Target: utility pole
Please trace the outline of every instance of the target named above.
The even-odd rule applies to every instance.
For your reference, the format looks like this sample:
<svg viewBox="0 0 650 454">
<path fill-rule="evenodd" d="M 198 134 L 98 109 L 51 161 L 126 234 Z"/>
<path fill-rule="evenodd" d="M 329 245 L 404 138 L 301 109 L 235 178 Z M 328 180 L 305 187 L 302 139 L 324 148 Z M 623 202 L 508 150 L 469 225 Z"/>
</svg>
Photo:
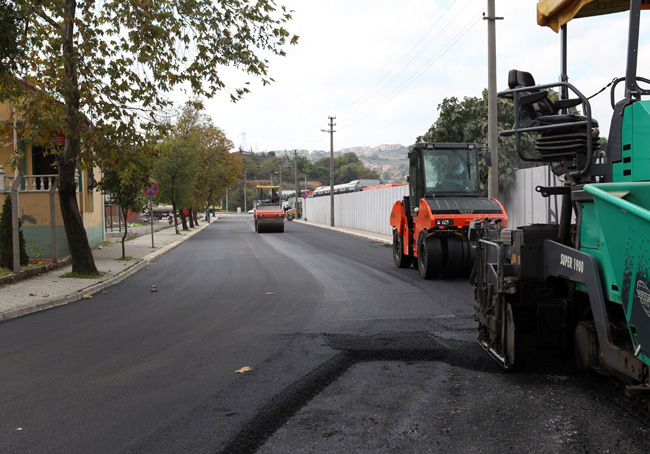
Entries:
<svg viewBox="0 0 650 454">
<path fill-rule="evenodd" d="M 295 149 L 294 152 L 294 164 L 295 186 L 295 207 L 294 205 L 296 217 L 297 215 L 298 217 L 299 209 L 299 204 L 298 200 L 299 194 L 298 180 L 297 169 L 297 149 Z"/>
<path fill-rule="evenodd" d="M 244 212 L 247 212 L 247 205 L 246 188 L 247 188 L 246 183 L 246 171 L 244 171 Z"/>
<path fill-rule="evenodd" d="M 488 21 L 488 145 L 491 157 L 491 169 L 488 175 L 488 198 L 497 198 L 499 194 L 499 172 L 498 167 L 499 163 L 498 148 L 497 113 L 496 78 L 496 20 L 502 20 L 503 17 L 495 17 L 495 0 L 487 0 L 488 6 L 487 16 L 484 15 L 483 19 Z"/>
<path fill-rule="evenodd" d="M 336 117 L 329 116 L 330 124 L 330 130 L 321 130 L 322 132 L 326 132 L 330 134 L 330 143 L 331 147 L 330 152 L 330 198 L 331 202 L 330 213 L 330 224 L 332 227 L 335 225 L 334 216 L 334 166 L 333 143 L 333 133 L 336 131 L 332 128 L 335 126 L 334 120 Z"/>
</svg>

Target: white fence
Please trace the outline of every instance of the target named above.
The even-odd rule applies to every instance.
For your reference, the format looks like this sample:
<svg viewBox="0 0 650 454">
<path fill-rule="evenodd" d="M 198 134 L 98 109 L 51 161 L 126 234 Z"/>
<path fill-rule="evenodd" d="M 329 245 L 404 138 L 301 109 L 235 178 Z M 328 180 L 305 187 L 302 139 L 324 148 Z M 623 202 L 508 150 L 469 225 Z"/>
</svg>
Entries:
<svg viewBox="0 0 650 454">
<path fill-rule="evenodd" d="M 535 190 L 535 186 L 553 186 L 561 184 L 547 166 L 518 170 L 516 180 L 505 192 L 500 199 L 509 218 L 509 228 L 536 223 L 555 223 L 560 201 L 554 197 L 544 198 Z M 390 213 L 394 203 L 408 194 L 408 185 L 335 195 L 335 225 L 383 234 L 391 234 Z M 330 195 L 306 199 L 305 216 L 309 221 L 330 225 Z"/>
<path fill-rule="evenodd" d="M 335 195 L 334 200 L 334 217 L 335 225 L 384 234 L 391 235 L 390 213 L 395 202 L 408 194 L 408 185 Z M 330 196 L 322 196 L 307 199 L 306 204 L 305 217 L 310 221 L 330 225 Z"/>
<path fill-rule="evenodd" d="M 516 180 L 502 195 L 500 200 L 504 207 L 509 218 L 508 228 L 513 229 L 523 225 L 557 223 L 560 210 L 561 200 L 557 195 L 546 198 L 534 190 L 538 186 L 559 186 L 563 184 L 550 170 L 549 166 L 541 166 L 532 168 L 518 170 L 516 174 Z"/>
</svg>

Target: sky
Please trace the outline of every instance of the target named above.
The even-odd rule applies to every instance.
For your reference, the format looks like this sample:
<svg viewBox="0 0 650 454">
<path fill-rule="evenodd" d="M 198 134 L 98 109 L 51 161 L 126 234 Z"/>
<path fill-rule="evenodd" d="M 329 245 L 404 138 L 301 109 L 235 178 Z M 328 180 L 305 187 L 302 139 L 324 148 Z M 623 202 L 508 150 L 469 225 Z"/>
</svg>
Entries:
<svg viewBox="0 0 650 454">
<path fill-rule="evenodd" d="M 438 116 L 437 107 L 445 97 L 479 97 L 487 84 L 487 22 L 481 18 L 487 11 L 487 0 L 276 0 L 294 11 L 293 18 L 286 26 L 289 31 L 300 36 L 298 45 L 286 47 L 287 56 L 270 58 L 270 75 L 276 82 L 264 87 L 257 80 L 231 69 L 224 73 L 227 85 L 234 87 L 251 80 L 251 92 L 235 104 L 230 102 L 227 92 L 206 101 L 206 111 L 236 146 L 255 151 L 288 150 L 329 150 L 330 142 L 328 117 L 335 116 L 334 149 L 391 144 L 410 145 L 434 123 Z M 550 29 L 536 25 L 536 0 L 496 0 L 496 16 L 505 18 L 496 22 L 497 59 L 497 90 L 507 89 L 507 71 L 517 69 L 532 73 L 538 84 L 556 82 L 560 73 L 560 36 Z M 569 81 L 588 97 L 594 94 L 614 78 L 625 76 L 628 13 L 574 20 L 568 26 L 569 56 L 568 70 Z M 599 120 L 602 137 L 608 133 L 611 111 L 608 89 L 592 100 L 593 117 Z M 650 13 L 643 13 L 638 75 L 649 75 L 650 46 L 643 27 Z M 616 92 L 622 93 L 622 83 Z"/>
</svg>

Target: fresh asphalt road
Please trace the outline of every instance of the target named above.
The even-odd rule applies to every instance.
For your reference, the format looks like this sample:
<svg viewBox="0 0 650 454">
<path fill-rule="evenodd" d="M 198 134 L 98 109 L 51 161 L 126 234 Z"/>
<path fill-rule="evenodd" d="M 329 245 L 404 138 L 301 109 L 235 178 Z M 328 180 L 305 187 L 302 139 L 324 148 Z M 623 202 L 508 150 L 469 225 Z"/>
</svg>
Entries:
<svg viewBox="0 0 650 454">
<path fill-rule="evenodd" d="M 238 431 L 237 423 L 249 416 L 243 409 L 253 409 L 333 356 L 321 333 L 371 334 L 385 331 L 426 330 L 429 319 L 453 320 L 456 315 L 468 318 L 471 311 L 470 287 L 463 280 L 436 285 L 421 281 L 415 270 L 398 270 L 393 267 L 390 247 L 384 244 L 298 223 L 286 223 L 285 234 L 255 234 L 250 216 L 223 216 L 205 230 L 143 270 L 94 298 L 0 324 L 0 431 L 0 452 L 115 452 L 138 443 L 140 439 L 207 402 L 238 381 L 251 381 L 262 363 L 287 365 L 266 378 L 252 394 L 232 397 L 229 409 L 216 402 L 213 411 L 222 411 L 235 424 L 220 425 L 203 448 L 212 451 Z M 243 374 L 233 373 L 246 365 L 254 370 Z"/>
<path fill-rule="evenodd" d="M 263 453 L 552 452 L 650 452 L 647 427 L 607 400 L 565 365 L 554 364 L 516 374 L 503 374 L 476 344 L 476 325 L 473 319 L 471 289 L 466 280 L 422 281 L 415 270 L 394 268 L 389 245 L 296 223 L 287 223 L 285 233 L 255 234 L 250 216 L 224 216 L 184 244 L 126 280 L 93 298 L 0 324 L 0 453 L 218 453 L 259 452 Z M 233 372 L 246 366 L 252 369 L 239 375 Z"/>
</svg>

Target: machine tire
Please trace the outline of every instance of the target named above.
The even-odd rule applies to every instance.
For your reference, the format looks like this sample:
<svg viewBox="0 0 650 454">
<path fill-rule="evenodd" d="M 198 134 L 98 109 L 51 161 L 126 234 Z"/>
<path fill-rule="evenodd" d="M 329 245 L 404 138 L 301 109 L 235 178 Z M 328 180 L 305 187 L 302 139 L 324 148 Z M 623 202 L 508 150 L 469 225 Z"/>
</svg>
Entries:
<svg viewBox="0 0 650 454">
<path fill-rule="evenodd" d="M 462 241 L 462 237 L 454 235 L 446 237 L 444 244 L 446 247 L 445 262 L 442 271 L 442 277 L 447 278 L 456 278 L 461 276 L 463 271 L 465 262 L 466 262 L 464 249 Z"/>
<path fill-rule="evenodd" d="M 577 323 L 574 332 L 574 355 L 578 369 L 584 372 L 597 369 L 598 364 L 598 357 L 599 349 L 596 329 L 593 321 L 582 321 Z"/>
<path fill-rule="evenodd" d="M 465 264 L 464 273 L 463 275 L 468 277 L 471 275 L 476 259 L 476 250 L 475 246 L 470 243 L 468 238 L 465 235 L 463 238 L 464 242 L 464 246 L 467 251 L 467 260 Z"/>
<path fill-rule="evenodd" d="M 418 242 L 418 256 L 417 261 L 419 274 L 424 279 L 431 279 L 439 276 L 442 267 L 443 259 L 443 250 L 441 238 L 437 236 L 433 236 L 427 237 L 426 232 L 422 232 L 419 237 Z"/>
<path fill-rule="evenodd" d="M 398 234 L 397 230 L 393 230 L 393 257 L 395 266 L 399 268 L 407 268 L 411 266 L 412 261 L 412 257 L 408 255 L 404 254 L 403 243 L 402 237 Z"/>
</svg>

